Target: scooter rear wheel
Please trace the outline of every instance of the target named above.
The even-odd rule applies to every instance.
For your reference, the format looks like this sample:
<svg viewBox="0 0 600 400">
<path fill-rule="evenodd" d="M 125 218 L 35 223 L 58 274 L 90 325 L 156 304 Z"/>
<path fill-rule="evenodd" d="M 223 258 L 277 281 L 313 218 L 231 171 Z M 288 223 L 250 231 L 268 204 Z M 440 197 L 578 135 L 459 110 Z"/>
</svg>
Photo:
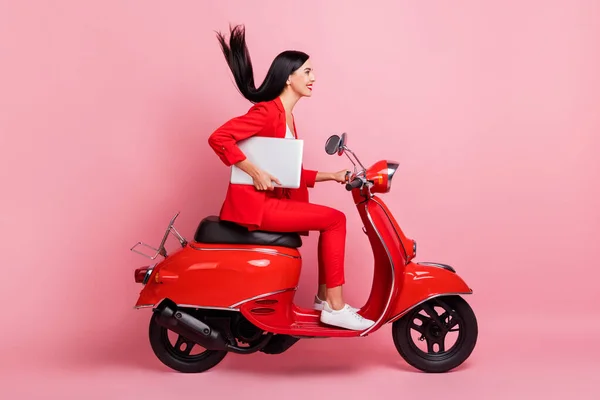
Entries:
<svg viewBox="0 0 600 400">
<path fill-rule="evenodd" d="M 178 335 L 161 326 L 155 321 L 157 315 L 153 314 L 149 327 L 149 338 L 152 349 L 158 359 L 164 364 L 174 370 L 184 373 L 198 373 L 206 371 L 214 367 L 222 361 L 227 354 L 227 351 L 204 350 L 198 354 L 192 354 L 193 349 L 200 347 L 189 340 L 179 335 L 173 345 L 169 337 L 169 333 L 176 336 Z"/>
<path fill-rule="evenodd" d="M 459 366 L 470 356 L 476 344 L 478 335 L 478 325 L 474 312 L 466 301 L 460 296 L 453 295 L 433 298 L 414 308 L 401 318 L 392 324 L 392 335 L 397 350 L 407 363 L 416 368 L 425 372 L 434 373 L 446 372 Z M 447 348 L 446 335 L 455 332 L 459 332 L 455 344 Z M 427 345 L 426 351 L 421 350 L 414 341 L 412 331 L 417 333 L 418 341 L 425 341 Z"/>
</svg>

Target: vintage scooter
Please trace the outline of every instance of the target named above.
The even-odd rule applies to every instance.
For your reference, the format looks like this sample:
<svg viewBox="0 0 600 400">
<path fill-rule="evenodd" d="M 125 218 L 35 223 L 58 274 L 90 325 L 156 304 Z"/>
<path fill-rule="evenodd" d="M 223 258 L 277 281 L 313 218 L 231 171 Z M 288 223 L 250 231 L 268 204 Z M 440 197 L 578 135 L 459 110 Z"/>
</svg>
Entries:
<svg viewBox="0 0 600 400">
<path fill-rule="evenodd" d="M 417 246 L 415 241 L 407 238 L 385 204 L 375 193 L 388 193 L 399 166 L 397 162 L 381 160 L 366 169 L 347 145 L 346 133 L 340 136 L 334 135 L 327 140 L 325 151 L 331 155 L 346 155 L 354 165 L 354 172 L 347 176 L 346 190 L 350 191 L 372 249 L 374 260 L 374 274 L 370 294 L 359 314 L 376 322 L 365 331 L 353 331 L 326 325 L 319 321 L 320 311 L 299 307 L 294 302 L 302 265 L 299 249 L 303 243 L 297 233 L 250 232 L 243 227 L 208 216 L 201 221 L 190 243 L 173 227 L 178 214 L 171 220 L 158 248 L 139 242 L 130 249 L 153 260 L 160 256 L 165 259 L 157 263 L 135 270 L 135 281 L 144 284 L 135 308 L 153 308 L 149 329 L 150 344 L 157 358 L 168 367 L 181 372 L 203 372 L 217 365 L 229 353 L 248 354 L 260 351 L 269 354 L 282 354 L 300 339 L 347 337 L 365 337 L 381 328 L 385 324 L 392 323 L 392 337 L 397 350 L 407 363 L 424 372 L 446 372 L 462 364 L 472 353 L 478 337 L 478 324 L 472 309 L 461 296 L 473 292 L 450 266 L 437 263 L 415 262 Z M 164 245 L 170 233 L 178 239 L 180 247 L 168 255 Z M 150 255 L 136 249 L 142 245 L 154 251 Z M 448 345 L 451 335 L 456 335 L 454 344 Z"/>
</svg>

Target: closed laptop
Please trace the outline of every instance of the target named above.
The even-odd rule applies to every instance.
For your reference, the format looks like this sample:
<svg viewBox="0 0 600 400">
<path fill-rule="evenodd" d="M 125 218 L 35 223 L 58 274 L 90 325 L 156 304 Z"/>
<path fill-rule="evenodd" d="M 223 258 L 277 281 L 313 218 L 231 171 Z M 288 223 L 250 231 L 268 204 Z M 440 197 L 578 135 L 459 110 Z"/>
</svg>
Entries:
<svg viewBox="0 0 600 400">
<path fill-rule="evenodd" d="M 299 188 L 301 179 L 302 167 L 303 149 L 304 141 L 299 139 L 290 139 L 255 136 L 237 142 L 237 144 L 241 151 L 246 155 L 247 159 L 260 169 L 269 173 L 278 179 L 281 182 L 281 186 L 273 182 L 273 186 L 294 189 Z M 230 182 L 233 184 L 240 184 L 253 185 L 253 181 L 251 177 L 233 164 L 231 168 L 231 173 Z"/>
</svg>

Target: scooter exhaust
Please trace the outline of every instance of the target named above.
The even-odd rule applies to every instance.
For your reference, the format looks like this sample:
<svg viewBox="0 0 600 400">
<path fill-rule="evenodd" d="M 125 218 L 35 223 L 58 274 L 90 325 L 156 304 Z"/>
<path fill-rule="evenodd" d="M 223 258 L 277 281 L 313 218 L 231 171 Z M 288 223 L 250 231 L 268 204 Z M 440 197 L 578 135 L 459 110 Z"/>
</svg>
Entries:
<svg viewBox="0 0 600 400">
<path fill-rule="evenodd" d="M 194 342 L 208 350 L 228 350 L 228 344 L 222 334 L 208 325 L 191 315 L 181 310 L 171 301 L 165 300 L 154 311 L 157 317 L 156 320 L 158 324 Z"/>
</svg>

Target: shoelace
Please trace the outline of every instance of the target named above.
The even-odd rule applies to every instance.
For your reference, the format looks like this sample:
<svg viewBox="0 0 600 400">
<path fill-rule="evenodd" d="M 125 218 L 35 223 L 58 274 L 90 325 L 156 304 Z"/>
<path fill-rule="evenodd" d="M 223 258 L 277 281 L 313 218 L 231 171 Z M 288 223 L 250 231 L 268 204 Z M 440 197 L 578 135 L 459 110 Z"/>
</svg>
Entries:
<svg viewBox="0 0 600 400">
<path fill-rule="evenodd" d="M 360 315 L 352 310 L 348 305 L 347 308 L 348 306 L 348 311 L 352 314 L 353 314 L 355 318 L 359 319 L 361 321 L 365 319 L 365 318 Z"/>
</svg>

